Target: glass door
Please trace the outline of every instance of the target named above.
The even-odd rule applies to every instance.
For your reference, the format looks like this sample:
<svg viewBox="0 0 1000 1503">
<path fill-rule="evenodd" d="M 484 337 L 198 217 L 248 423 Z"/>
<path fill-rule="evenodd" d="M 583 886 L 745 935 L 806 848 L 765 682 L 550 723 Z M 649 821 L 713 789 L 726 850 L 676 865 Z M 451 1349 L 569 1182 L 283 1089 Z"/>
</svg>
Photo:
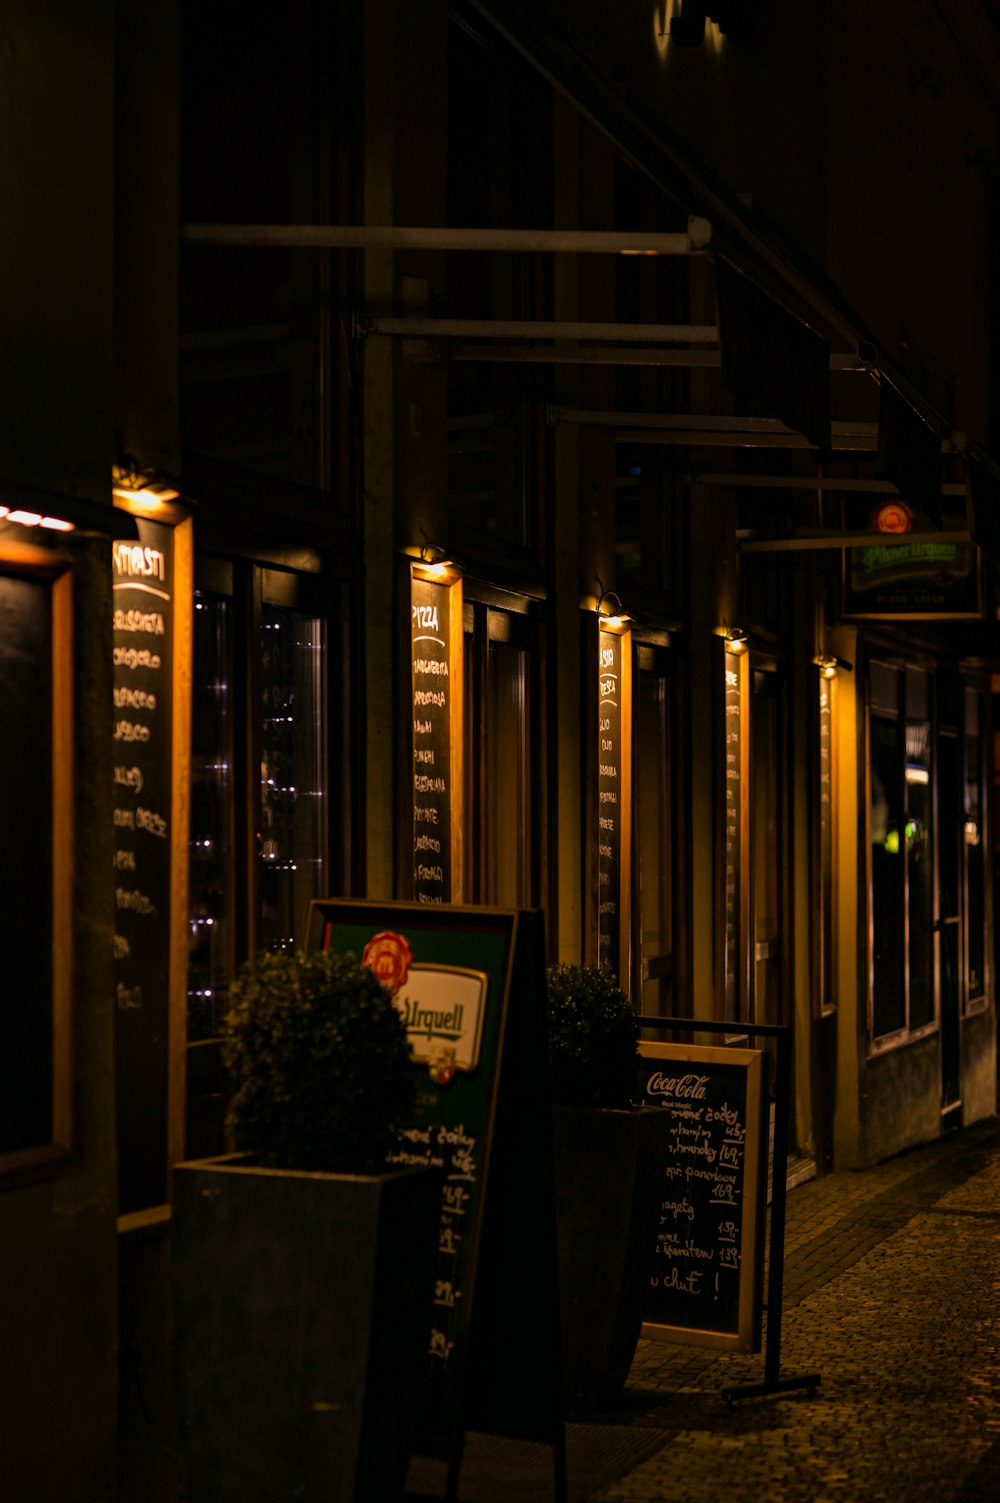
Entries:
<svg viewBox="0 0 1000 1503">
<path fill-rule="evenodd" d="M 328 650 L 331 630 L 342 636 L 341 605 L 336 587 L 318 578 L 207 557 L 196 562 L 192 702 L 192 769 L 189 871 L 188 1031 L 186 1153 L 194 1156 L 223 1151 L 224 1100 L 219 1035 L 228 1003 L 228 990 L 240 964 L 261 948 L 284 949 L 304 943 L 310 900 L 336 890 L 331 856 L 338 810 L 329 794 L 338 781 L 333 770 L 346 756 L 345 727 L 332 711 L 341 678 Z"/>
</svg>

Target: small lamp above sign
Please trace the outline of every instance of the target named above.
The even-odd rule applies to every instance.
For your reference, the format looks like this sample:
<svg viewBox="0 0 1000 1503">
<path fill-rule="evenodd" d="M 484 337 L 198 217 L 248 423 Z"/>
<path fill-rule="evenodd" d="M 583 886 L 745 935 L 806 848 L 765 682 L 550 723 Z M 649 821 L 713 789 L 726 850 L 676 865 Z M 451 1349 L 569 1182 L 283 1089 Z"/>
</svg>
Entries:
<svg viewBox="0 0 1000 1503">
<path fill-rule="evenodd" d="M 418 549 L 408 549 L 404 551 L 416 556 L 412 567 L 418 577 L 434 582 L 443 583 L 453 583 L 459 576 L 454 562 L 443 547 L 429 538 L 425 531 L 421 528 L 422 542 Z"/>
<path fill-rule="evenodd" d="M 621 631 L 629 624 L 632 618 L 623 608 L 620 598 L 614 591 L 606 591 L 599 576 L 594 576 L 599 589 L 596 608 L 602 630 Z"/>
<path fill-rule="evenodd" d="M 180 494 L 178 488 L 169 480 L 150 469 L 139 470 L 134 460 L 129 459 L 125 464 L 112 466 L 112 496 L 115 506 L 132 514 L 165 521 L 169 519 Z"/>
<path fill-rule="evenodd" d="M 853 672 L 853 664 L 836 656 L 817 655 L 813 660 L 813 664 L 819 668 L 821 677 L 828 680 L 836 677 L 838 671 Z"/>
<path fill-rule="evenodd" d="M 726 651 L 738 656 L 746 653 L 748 649 L 748 638 L 746 633 L 741 627 L 730 627 L 724 632 Z"/>
</svg>

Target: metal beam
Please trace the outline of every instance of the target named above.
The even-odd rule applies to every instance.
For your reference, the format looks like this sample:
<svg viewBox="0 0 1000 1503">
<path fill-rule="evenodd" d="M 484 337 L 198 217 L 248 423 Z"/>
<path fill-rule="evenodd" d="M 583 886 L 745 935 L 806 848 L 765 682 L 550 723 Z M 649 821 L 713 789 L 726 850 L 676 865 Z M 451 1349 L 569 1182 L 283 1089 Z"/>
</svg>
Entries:
<svg viewBox="0 0 1000 1503">
<path fill-rule="evenodd" d="M 690 484 L 773 490 L 790 489 L 831 492 L 860 493 L 894 496 L 899 494 L 898 487 L 885 480 L 796 475 L 775 476 L 742 474 L 725 472 L 686 472 L 684 479 Z M 963 482 L 949 482 L 941 485 L 941 495 L 966 497 L 968 486 Z"/>
<path fill-rule="evenodd" d="M 648 324 L 604 323 L 534 320 L 477 320 L 417 317 L 384 317 L 372 314 L 362 314 L 356 320 L 357 333 L 366 336 L 372 335 L 425 338 L 481 338 L 555 340 L 589 340 L 597 342 L 629 341 L 650 343 L 717 344 L 719 336 L 716 325 Z"/>
<path fill-rule="evenodd" d="M 972 540 L 968 532 L 928 532 L 902 534 L 864 533 L 842 533 L 836 536 L 795 537 L 790 539 L 756 540 L 738 540 L 736 549 L 741 553 L 769 553 L 826 550 L 874 546 L 883 547 L 912 546 L 916 543 L 926 543 L 935 545 L 970 544 Z"/>
<path fill-rule="evenodd" d="M 706 219 L 690 215 L 686 233 L 569 230 L 481 229 L 439 227 L 190 223 L 181 227 L 182 242 L 212 245 L 333 249 L 455 251 L 533 253 L 590 253 L 648 255 L 702 255 L 710 248 L 712 228 Z"/>
</svg>

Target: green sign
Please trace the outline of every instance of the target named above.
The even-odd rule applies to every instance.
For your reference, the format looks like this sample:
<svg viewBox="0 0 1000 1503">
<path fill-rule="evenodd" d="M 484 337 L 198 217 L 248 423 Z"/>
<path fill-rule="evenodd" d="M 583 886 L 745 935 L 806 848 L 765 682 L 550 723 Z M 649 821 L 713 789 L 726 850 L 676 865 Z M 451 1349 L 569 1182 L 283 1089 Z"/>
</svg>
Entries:
<svg viewBox="0 0 1000 1503">
<path fill-rule="evenodd" d="M 869 544 L 844 550 L 842 615 L 848 619 L 981 619 L 983 611 L 979 549 L 974 543 L 938 541 L 931 534 L 910 535 L 904 543 L 874 540 Z"/>
<path fill-rule="evenodd" d="M 419 1087 L 415 1115 L 401 1130 L 391 1163 L 433 1165 L 442 1171 L 442 1193 L 424 1411 L 418 1433 L 422 1455 L 455 1456 L 465 1425 L 557 1443 L 562 1431 L 558 1401 L 558 1350 L 554 1213 L 546 1075 L 544 948 L 540 913 L 478 907 L 329 899 L 312 902 L 308 938 L 309 947 L 353 953 L 381 977 L 406 1022 Z"/>
</svg>

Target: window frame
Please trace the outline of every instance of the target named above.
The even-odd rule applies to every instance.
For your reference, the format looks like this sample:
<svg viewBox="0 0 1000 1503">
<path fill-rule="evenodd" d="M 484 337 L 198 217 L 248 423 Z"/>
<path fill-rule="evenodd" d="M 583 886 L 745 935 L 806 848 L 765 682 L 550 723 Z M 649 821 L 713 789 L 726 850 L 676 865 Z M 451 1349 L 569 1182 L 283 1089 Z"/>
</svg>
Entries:
<svg viewBox="0 0 1000 1503">
<path fill-rule="evenodd" d="M 863 812 L 860 828 L 864 836 L 865 918 L 865 988 L 867 1045 L 870 1057 L 881 1055 L 941 1032 L 940 964 L 940 939 L 934 924 L 939 909 L 938 790 L 939 769 L 937 711 L 933 662 L 910 653 L 874 648 L 867 654 L 865 664 L 863 734 Z M 872 712 L 871 673 L 873 665 L 897 674 L 898 706 L 895 719 L 901 730 L 899 741 L 904 799 L 903 816 L 907 818 L 910 808 L 906 778 L 907 675 L 922 673 L 926 683 L 931 766 L 931 962 L 932 1018 L 915 1026 L 911 1025 L 911 918 L 909 861 L 903 867 L 903 1024 L 883 1034 L 875 1034 L 874 876 L 872 858 Z"/>
</svg>

